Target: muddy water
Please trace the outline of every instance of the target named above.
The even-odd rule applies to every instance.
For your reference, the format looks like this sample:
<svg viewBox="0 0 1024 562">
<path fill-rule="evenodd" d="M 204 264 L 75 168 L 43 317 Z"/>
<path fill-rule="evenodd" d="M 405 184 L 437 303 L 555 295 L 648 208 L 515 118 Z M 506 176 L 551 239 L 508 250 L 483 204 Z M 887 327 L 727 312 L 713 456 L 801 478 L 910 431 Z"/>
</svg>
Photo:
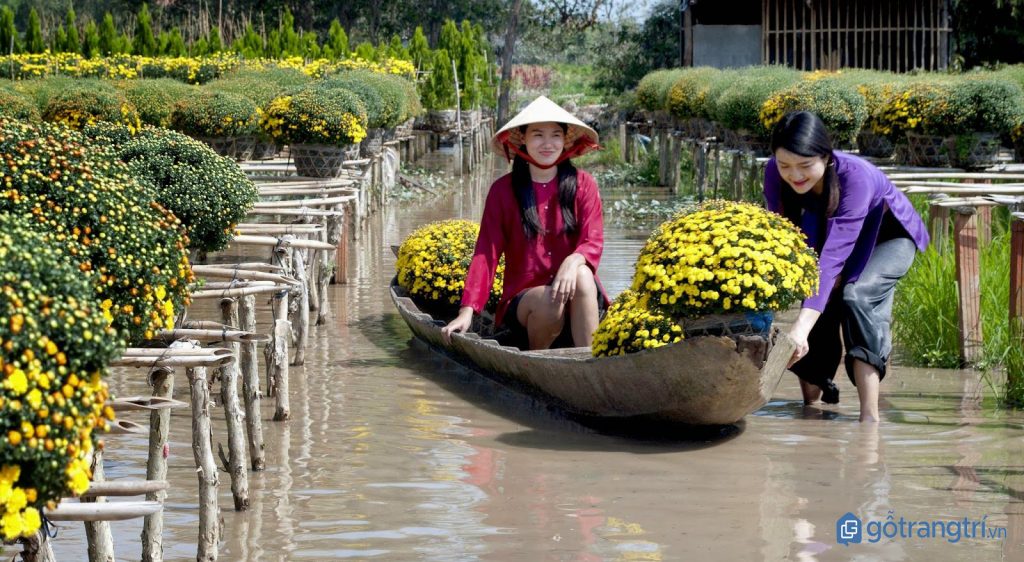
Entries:
<svg viewBox="0 0 1024 562">
<path fill-rule="evenodd" d="M 372 559 L 383 560 L 847 560 L 1007 560 L 1024 558 L 1024 416 L 994 412 L 989 404 L 992 388 L 978 373 L 894 368 L 883 385 L 883 424 L 864 428 L 857 423 L 855 389 L 840 376 L 841 405 L 820 409 L 802 407 L 795 377 L 786 378 L 770 404 L 733 429 L 697 436 L 672 432 L 631 437 L 607 428 L 595 430 L 410 344 L 410 333 L 394 311 L 386 290 L 395 263 L 388 246 L 425 221 L 455 217 L 478 218 L 490 173 L 483 173 L 443 200 L 396 206 L 372 221 L 354 253 L 351 284 L 331 287 L 331 323 L 312 332 L 306 365 L 291 370 L 292 421 L 271 423 L 272 403 L 263 402 L 268 470 L 250 475 L 251 505 L 248 512 L 232 512 L 228 476 L 221 472 L 222 560 Z M 175 411 L 171 430 L 170 493 L 166 506 L 165 556 L 173 561 L 194 558 L 197 523 L 196 486 L 188 412 Z M 1007 529 L 1005 540 L 965 538 L 954 544 L 941 538 L 889 538 L 847 546 L 836 544 L 836 520 L 848 511 L 875 522 L 930 519 L 984 521 L 988 530 Z M 626 286 L 643 234 L 609 227 L 601 274 L 613 295 Z M 107 478 L 143 478 L 145 471 L 145 439 L 110 436 L 106 466 Z M 85 547 L 81 525 L 61 524 L 54 546 L 59 560 L 83 559 Z M 113 523 L 118 559 L 139 559 L 141 522 Z M 110 382 L 118 395 L 148 394 L 143 372 L 117 371 Z M 222 413 L 217 409 L 214 442 L 226 443 Z M 175 395 L 187 401 L 187 382 L 179 375 Z M 198 310 L 192 316 L 214 318 L 212 310 Z"/>
</svg>

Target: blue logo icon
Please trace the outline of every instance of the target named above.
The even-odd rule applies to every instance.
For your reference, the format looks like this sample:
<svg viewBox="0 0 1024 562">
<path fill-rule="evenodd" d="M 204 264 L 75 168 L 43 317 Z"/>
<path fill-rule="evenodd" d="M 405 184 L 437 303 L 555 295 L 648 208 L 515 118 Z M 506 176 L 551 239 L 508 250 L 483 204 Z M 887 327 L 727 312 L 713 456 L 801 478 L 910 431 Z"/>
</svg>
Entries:
<svg viewBox="0 0 1024 562">
<path fill-rule="evenodd" d="M 862 524 L 860 519 L 850 511 L 837 520 L 836 525 L 836 535 L 837 543 L 842 545 L 859 544 L 862 542 Z"/>
</svg>

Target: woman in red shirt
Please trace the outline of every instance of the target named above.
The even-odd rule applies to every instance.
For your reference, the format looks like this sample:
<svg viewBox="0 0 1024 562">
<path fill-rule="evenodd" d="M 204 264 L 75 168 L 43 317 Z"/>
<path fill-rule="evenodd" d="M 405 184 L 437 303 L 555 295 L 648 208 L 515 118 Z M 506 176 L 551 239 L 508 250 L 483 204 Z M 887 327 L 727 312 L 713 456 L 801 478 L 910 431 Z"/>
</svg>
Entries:
<svg viewBox="0 0 1024 562">
<path fill-rule="evenodd" d="M 505 256 L 504 284 L 495 319 L 496 325 L 509 329 L 512 344 L 529 349 L 546 349 L 556 342 L 590 347 L 601 309 L 609 302 L 596 274 L 603 247 L 603 222 L 600 196 L 594 178 L 573 166 L 570 158 L 599 148 L 595 131 L 542 95 L 506 124 L 492 139 L 492 149 L 512 161 L 512 171 L 493 182 L 486 200 L 481 227 L 467 277 L 459 314 L 441 331 L 449 342 L 452 333 L 468 330 L 474 313 L 483 311 L 500 257 Z"/>
</svg>

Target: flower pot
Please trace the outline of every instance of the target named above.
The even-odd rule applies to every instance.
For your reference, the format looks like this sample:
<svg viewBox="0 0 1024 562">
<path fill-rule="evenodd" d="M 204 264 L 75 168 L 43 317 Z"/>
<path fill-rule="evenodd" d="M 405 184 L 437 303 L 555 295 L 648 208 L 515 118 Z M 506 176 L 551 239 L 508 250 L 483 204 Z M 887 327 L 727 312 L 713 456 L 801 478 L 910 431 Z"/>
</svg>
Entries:
<svg viewBox="0 0 1024 562">
<path fill-rule="evenodd" d="M 415 119 L 410 118 L 410 119 L 401 124 L 396 127 L 395 134 L 397 138 L 406 138 L 412 136 L 413 126 L 414 128 Z"/>
<path fill-rule="evenodd" d="M 215 152 L 219 155 L 225 157 L 233 158 L 235 149 L 234 148 L 236 139 L 232 137 L 199 137 L 196 139 L 206 144 Z"/>
<path fill-rule="evenodd" d="M 360 153 L 362 157 L 374 157 L 380 154 L 383 147 L 384 135 L 384 129 L 380 128 L 376 128 L 367 130 L 367 135 L 360 144 Z"/>
<path fill-rule="evenodd" d="M 358 145 L 340 146 L 312 144 L 295 144 L 290 146 L 290 154 L 295 164 L 297 175 L 306 177 L 333 178 L 339 175 L 346 160 L 350 159 L 353 146 L 358 150 Z"/>
<path fill-rule="evenodd" d="M 708 315 L 696 318 L 681 318 L 674 320 L 682 327 L 687 338 L 699 336 L 750 336 L 755 335 L 766 336 L 770 333 L 774 317 L 773 312 L 756 312 L 751 311 L 729 314 L 718 314 Z"/>
<path fill-rule="evenodd" d="M 274 156 L 278 153 L 279 149 L 275 142 L 271 142 L 259 141 L 254 148 L 251 159 L 256 160 L 261 160 L 274 158 Z"/>
<path fill-rule="evenodd" d="M 456 129 L 458 125 L 458 116 L 456 110 L 451 109 L 445 110 L 433 110 L 427 113 L 425 121 L 428 129 L 438 133 L 445 133 Z"/>
<path fill-rule="evenodd" d="M 951 165 L 967 169 L 976 168 L 986 168 L 995 164 L 1001 145 L 999 135 L 992 133 L 975 132 L 953 136 L 945 138 L 945 146 L 949 155 L 949 161 Z"/>
<path fill-rule="evenodd" d="M 856 138 L 857 147 L 861 155 L 870 157 L 881 158 L 888 158 L 893 155 L 895 148 L 894 144 L 888 137 L 869 131 L 865 130 L 859 132 Z"/>
<path fill-rule="evenodd" d="M 258 141 L 257 137 L 253 136 L 236 137 L 231 153 L 231 156 L 237 161 L 243 161 L 251 159 Z"/>
<path fill-rule="evenodd" d="M 770 156 L 769 143 L 760 137 L 746 130 L 739 130 L 734 133 L 735 140 L 733 146 L 741 150 L 752 153 L 754 156 L 761 157 Z"/>
<path fill-rule="evenodd" d="M 945 137 L 930 135 L 926 135 L 908 132 L 906 133 L 909 164 L 914 166 L 935 167 L 949 167 L 949 160 Z"/>
</svg>

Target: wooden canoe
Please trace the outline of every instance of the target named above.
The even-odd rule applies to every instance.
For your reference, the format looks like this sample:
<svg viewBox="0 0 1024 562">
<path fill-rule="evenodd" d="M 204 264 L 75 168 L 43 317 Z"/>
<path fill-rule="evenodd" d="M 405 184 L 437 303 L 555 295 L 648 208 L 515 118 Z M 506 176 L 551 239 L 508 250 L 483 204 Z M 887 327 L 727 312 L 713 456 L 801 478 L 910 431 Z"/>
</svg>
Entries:
<svg viewBox="0 0 1024 562">
<path fill-rule="evenodd" d="M 694 425 L 723 425 L 736 423 L 768 402 L 781 379 L 794 349 L 794 343 L 787 335 L 773 328 L 771 337 L 745 336 L 737 337 L 698 336 L 656 349 L 621 356 L 594 358 L 588 347 L 531 351 L 501 345 L 497 340 L 470 333 L 453 335 L 451 344 L 445 343 L 440 330 L 447 323 L 424 312 L 393 279 L 391 286 L 391 296 L 400 314 L 416 337 L 432 348 L 454 358 L 468 367 L 512 384 L 522 390 L 555 403 L 570 413 L 588 417 L 611 418 L 647 418 Z"/>
</svg>

